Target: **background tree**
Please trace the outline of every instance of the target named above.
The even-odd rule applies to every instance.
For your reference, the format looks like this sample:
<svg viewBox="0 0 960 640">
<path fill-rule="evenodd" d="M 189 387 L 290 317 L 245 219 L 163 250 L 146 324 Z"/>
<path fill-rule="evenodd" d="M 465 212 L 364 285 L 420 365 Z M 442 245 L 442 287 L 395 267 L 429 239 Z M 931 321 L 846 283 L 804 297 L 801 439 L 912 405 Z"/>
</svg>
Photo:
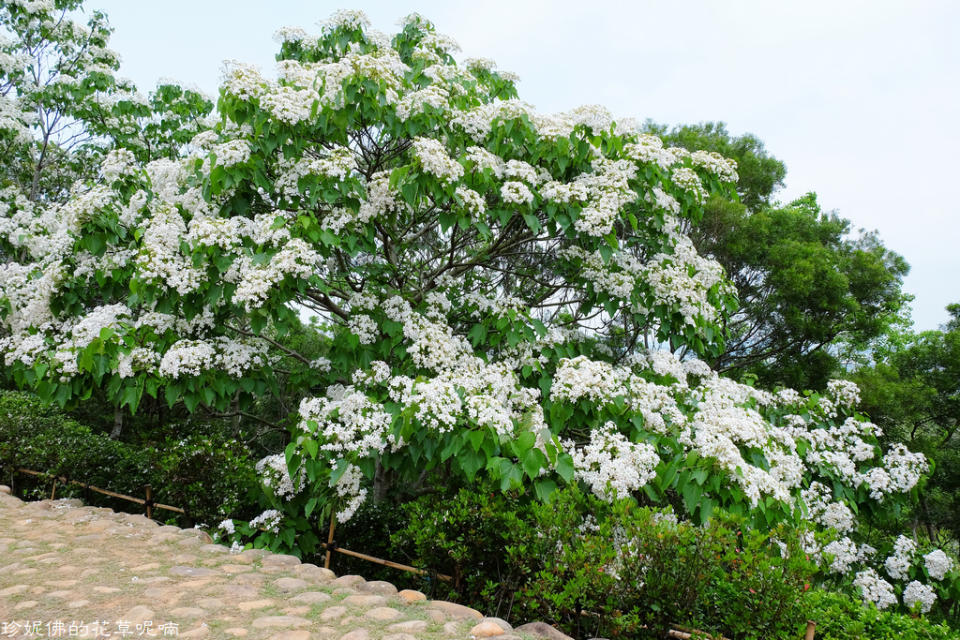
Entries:
<svg viewBox="0 0 960 640">
<path fill-rule="evenodd" d="M 960 539 L 960 401 L 960 305 L 952 304 L 947 307 L 951 319 L 939 330 L 919 333 L 903 332 L 891 338 L 883 351 L 875 351 L 875 362 L 858 370 L 854 378 L 862 389 L 864 410 L 883 428 L 886 441 L 898 440 L 909 442 L 912 449 L 924 452 L 935 464 L 934 472 L 921 493 L 920 510 L 912 514 L 915 524 L 926 526 L 931 539 L 941 537 Z"/>
<path fill-rule="evenodd" d="M 687 148 L 703 148 L 721 152 L 737 161 L 740 179 L 737 184 L 740 203 L 713 197 L 705 203 L 703 221 L 688 230 L 697 250 L 718 260 L 738 288 L 740 307 L 727 322 L 728 339 L 724 351 L 711 362 L 719 370 L 735 376 L 754 374 L 766 385 L 822 389 L 829 378 L 839 372 L 851 351 L 862 351 L 896 321 L 908 298 L 900 288 L 909 268 L 903 258 L 886 248 L 876 233 L 851 234 L 850 223 L 836 214 L 824 212 L 813 193 L 784 205 L 770 201 L 787 173 L 784 164 L 767 153 L 761 141 L 749 134 L 733 138 L 721 122 L 679 126 L 668 132 L 664 126 L 648 123 L 646 128 L 664 133 L 666 141 Z"/>
<path fill-rule="evenodd" d="M 50 2 L 0 1 L 0 155 L 0 188 L 6 189 L 6 200 L 55 202 L 65 200 L 76 180 L 92 178 L 108 149 L 123 146 L 145 161 L 161 157 L 175 157 L 200 128 L 200 120 L 211 112 L 214 104 L 197 90 L 185 89 L 172 83 L 163 83 L 149 96 L 141 95 L 131 82 L 116 77 L 120 57 L 108 47 L 112 30 L 105 14 L 94 10 L 85 17 L 82 0 L 54 0 Z"/>
</svg>

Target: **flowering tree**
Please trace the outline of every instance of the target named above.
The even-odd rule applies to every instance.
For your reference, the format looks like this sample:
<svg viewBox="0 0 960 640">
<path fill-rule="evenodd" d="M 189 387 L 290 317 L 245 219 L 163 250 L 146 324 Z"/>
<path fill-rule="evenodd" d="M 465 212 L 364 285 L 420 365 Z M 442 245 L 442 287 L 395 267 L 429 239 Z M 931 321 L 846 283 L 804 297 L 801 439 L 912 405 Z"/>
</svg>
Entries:
<svg viewBox="0 0 960 640">
<path fill-rule="evenodd" d="M 758 527 L 807 515 L 840 537 L 822 550 L 827 561 L 852 567 L 864 553 L 851 539 L 856 512 L 889 505 L 914 489 L 928 465 L 900 445 L 882 453 L 874 426 L 856 413 L 857 388 L 837 381 L 826 396 L 765 392 L 719 377 L 697 358 L 677 359 L 674 350 L 707 357 L 722 349 L 722 320 L 736 305 L 735 294 L 717 263 L 698 254 L 682 229 L 698 221 L 707 196 L 735 197 L 736 165 L 715 153 L 678 150 L 593 106 L 549 117 L 518 100 L 513 78 L 482 59 L 457 64 L 453 44 L 419 16 L 410 16 L 392 39 L 372 30 L 358 13 L 340 13 L 316 36 L 284 29 L 275 81 L 238 62 L 227 66 L 214 122 L 192 118 L 199 130 L 182 146 L 175 136 L 160 154 L 134 134 L 101 137 L 106 153 L 96 177 L 75 185 L 66 201 L 21 203 L 22 191 L 7 189 L 0 242 L 9 260 L 0 270 L 1 347 L 10 376 L 43 397 L 68 405 L 101 388 L 112 402 L 135 411 L 145 394 L 191 410 L 230 411 L 282 386 L 301 399 L 286 452 L 259 463 L 275 505 L 255 521 L 268 541 L 311 550 L 318 513 L 348 520 L 369 494 L 482 476 L 545 499 L 560 483 L 581 482 L 599 496 L 676 503 L 692 519 L 707 519 L 715 507 L 751 514 Z M 301 354 L 289 338 L 309 314 L 318 318 L 323 354 Z"/>
<path fill-rule="evenodd" d="M 123 146 L 135 152 L 140 160 L 177 155 L 179 147 L 188 142 L 200 128 L 199 119 L 211 112 L 213 105 L 197 91 L 184 89 L 173 83 L 162 83 L 150 97 L 140 95 L 130 82 L 115 77 L 120 57 L 108 47 L 111 30 L 103 13 L 93 11 L 86 21 L 80 19 L 81 0 L 17 0 L 0 2 L 0 152 L 4 156 L 0 176 L 5 186 L 16 185 L 16 194 L 7 189 L 3 201 L 19 198 L 21 207 L 26 202 L 62 200 L 68 197 L 71 185 L 79 178 L 89 178 L 108 146 Z"/>
</svg>

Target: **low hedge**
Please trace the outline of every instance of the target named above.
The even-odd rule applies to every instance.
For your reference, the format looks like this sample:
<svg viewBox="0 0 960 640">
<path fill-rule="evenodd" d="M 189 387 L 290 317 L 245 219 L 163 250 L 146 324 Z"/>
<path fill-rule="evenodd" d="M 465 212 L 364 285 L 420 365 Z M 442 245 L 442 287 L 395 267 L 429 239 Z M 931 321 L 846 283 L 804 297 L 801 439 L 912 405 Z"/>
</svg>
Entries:
<svg viewBox="0 0 960 640">
<path fill-rule="evenodd" d="M 155 511 L 155 518 L 173 520 L 182 525 L 204 524 L 214 526 L 226 517 L 246 517 L 255 505 L 259 486 L 249 454 L 242 445 L 222 437 L 208 434 L 141 444 L 118 441 L 79 423 L 28 393 L 0 391 L 0 468 L 6 481 L 11 478 L 22 493 L 36 498 L 49 493 L 51 481 L 14 473 L 18 467 L 53 474 L 119 493 L 140 497 L 144 496 L 144 485 L 151 484 L 155 501 L 183 508 L 188 513 L 182 518 L 169 511 Z M 60 497 L 83 495 L 85 499 L 127 510 L 140 510 L 134 503 L 103 499 L 99 494 L 84 491 L 74 485 L 62 485 L 56 490 Z"/>
</svg>

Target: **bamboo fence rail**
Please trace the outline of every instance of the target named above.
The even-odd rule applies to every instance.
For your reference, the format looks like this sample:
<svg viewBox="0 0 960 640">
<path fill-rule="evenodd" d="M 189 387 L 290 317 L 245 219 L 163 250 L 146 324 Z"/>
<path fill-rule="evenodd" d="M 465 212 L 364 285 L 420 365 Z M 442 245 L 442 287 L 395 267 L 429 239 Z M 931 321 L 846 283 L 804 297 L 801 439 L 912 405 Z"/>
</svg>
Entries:
<svg viewBox="0 0 960 640">
<path fill-rule="evenodd" d="M 75 485 L 113 498 L 127 501 L 144 506 L 147 517 L 153 519 L 153 509 L 161 509 L 182 514 L 187 514 L 184 509 L 177 507 L 154 502 L 152 489 L 151 485 L 144 485 L 145 498 L 139 498 L 100 488 L 89 484 L 53 474 L 17 467 L 16 472 L 37 477 L 53 478 L 50 499 L 55 499 L 57 483 Z M 334 539 L 336 519 L 332 516 L 327 542 L 325 546 L 325 567 L 330 569 L 331 557 L 333 552 L 399 570 L 420 575 L 430 576 L 440 580 L 449 582 L 453 580 L 452 576 L 436 573 L 339 547 Z"/>
</svg>

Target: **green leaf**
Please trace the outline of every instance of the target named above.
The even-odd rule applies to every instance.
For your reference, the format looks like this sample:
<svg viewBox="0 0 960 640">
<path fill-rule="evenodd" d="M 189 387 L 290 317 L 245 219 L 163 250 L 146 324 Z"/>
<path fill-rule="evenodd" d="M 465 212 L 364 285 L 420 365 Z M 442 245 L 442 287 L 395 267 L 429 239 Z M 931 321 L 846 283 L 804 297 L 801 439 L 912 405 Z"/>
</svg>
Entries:
<svg viewBox="0 0 960 640">
<path fill-rule="evenodd" d="M 684 505 L 688 513 L 692 515 L 694 514 L 702 493 L 698 485 L 692 482 L 686 482 L 681 488 L 681 493 L 683 497 Z"/>
<path fill-rule="evenodd" d="M 536 436 L 533 432 L 527 431 L 520 434 L 513 442 L 513 448 L 518 458 L 522 458 L 534 445 L 536 441 Z"/>
<path fill-rule="evenodd" d="M 702 497 L 699 504 L 700 510 L 700 518 L 702 522 L 709 520 L 714 510 L 716 505 L 714 501 L 707 497 Z"/>
<path fill-rule="evenodd" d="M 357 465 L 363 473 L 366 478 L 371 480 L 374 478 L 376 470 L 376 460 L 372 458 L 362 458 L 357 461 Z"/>
<path fill-rule="evenodd" d="M 540 473 L 547 461 L 546 456 L 538 449 L 530 448 L 522 458 L 523 469 L 526 474 L 531 480 L 535 480 L 539 477 Z"/>
<path fill-rule="evenodd" d="M 572 458 L 568 453 L 563 453 L 558 456 L 556 467 L 556 471 L 560 477 L 564 479 L 565 482 L 570 483 L 574 476 L 574 467 Z"/>
<path fill-rule="evenodd" d="M 476 347 L 487 340 L 487 329 L 485 325 L 481 323 L 478 323 L 473 326 L 468 334 L 468 336 L 473 346 Z"/>
<path fill-rule="evenodd" d="M 556 491 L 557 487 L 556 483 L 552 480 L 548 479 L 541 479 L 534 482 L 534 488 L 538 499 L 543 502 L 547 502 L 551 495 Z"/>
<path fill-rule="evenodd" d="M 524 213 L 522 216 L 527 225 L 531 230 L 534 234 L 538 234 L 542 228 L 538 217 L 532 214 Z"/>
<path fill-rule="evenodd" d="M 466 436 L 472 447 L 474 451 L 479 451 L 485 436 L 485 432 L 478 430 L 475 430 L 467 432 Z"/>
<path fill-rule="evenodd" d="M 483 467 L 486 462 L 486 457 L 481 451 L 472 451 L 468 449 L 462 453 L 457 459 L 461 468 L 465 473 L 469 481 L 473 481 L 478 471 Z"/>
</svg>

